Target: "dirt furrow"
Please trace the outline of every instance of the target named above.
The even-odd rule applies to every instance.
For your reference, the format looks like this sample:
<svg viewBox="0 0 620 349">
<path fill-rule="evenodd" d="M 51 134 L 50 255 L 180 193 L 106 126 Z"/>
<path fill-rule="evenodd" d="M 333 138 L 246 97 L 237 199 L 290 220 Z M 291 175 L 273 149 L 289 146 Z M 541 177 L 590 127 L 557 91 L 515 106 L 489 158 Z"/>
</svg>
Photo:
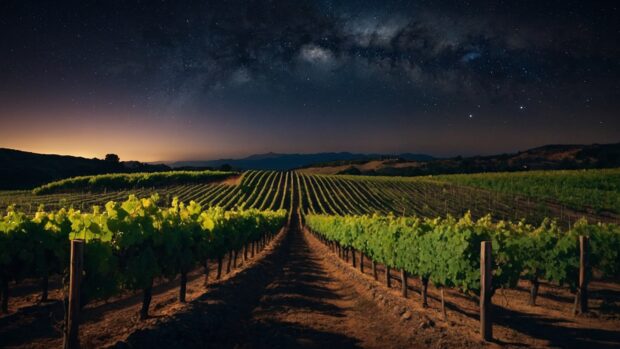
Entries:
<svg viewBox="0 0 620 349">
<path fill-rule="evenodd" d="M 314 348 L 327 347 L 350 348 L 356 347 L 373 348 L 427 347 L 416 342 L 413 331 L 403 331 L 398 318 L 382 311 L 366 297 L 360 296 L 348 282 L 329 270 L 328 263 L 318 251 L 312 248 L 297 227 L 293 227 L 274 247 L 272 254 L 227 282 L 216 286 L 194 302 L 185 310 L 163 321 L 155 328 L 139 331 L 130 336 L 126 342 L 118 343 L 116 347 L 145 347 L 156 348 L 173 346 L 192 347 L 245 348 Z"/>
</svg>

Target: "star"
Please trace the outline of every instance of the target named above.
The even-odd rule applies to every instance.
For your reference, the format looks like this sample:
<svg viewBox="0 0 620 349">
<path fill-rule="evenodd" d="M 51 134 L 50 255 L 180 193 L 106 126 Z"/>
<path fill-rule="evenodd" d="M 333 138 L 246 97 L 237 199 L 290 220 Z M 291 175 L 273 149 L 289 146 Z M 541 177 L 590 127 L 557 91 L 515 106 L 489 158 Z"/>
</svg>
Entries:
<svg viewBox="0 0 620 349">
<path fill-rule="evenodd" d="M 469 114 L 468 116 L 469 118 L 473 118 L 473 114 Z"/>
<path fill-rule="evenodd" d="M 520 105 L 519 108 L 520 110 L 524 110 L 526 108 L 522 105 Z"/>
</svg>

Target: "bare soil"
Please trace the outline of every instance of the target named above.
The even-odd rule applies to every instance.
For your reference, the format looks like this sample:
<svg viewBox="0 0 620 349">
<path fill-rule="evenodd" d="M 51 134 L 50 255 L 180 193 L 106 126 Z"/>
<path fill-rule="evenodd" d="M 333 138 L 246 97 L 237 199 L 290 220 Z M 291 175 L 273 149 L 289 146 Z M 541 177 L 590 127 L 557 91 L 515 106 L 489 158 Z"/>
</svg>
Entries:
<svg viewBox="0 0 620 349">
<path fill-rule="evenodd" d="M 496 346 L 507 347 L 616 348 L 620 348 L 620 285 L 611 282 L 593 281 L 589 286 L 589 302 L 590 312 L 583 316 L 574 316 L 572 312 L 574 297 L 567 288 L 542 282 L 540 288 L 536 306 L 528 306 L 529 294 L 529 284 L 523 280 L 515 290 L 498 290 L 492 299 L 495 319 L 494 330 L 494 341 L 489 343 L 480 342 L 479 329 L 478 298 L 450 289 L 444 289 L 448 320 L 444 320 L 441 310 L 440 290 L 430 285 L 428 291 L 430 307 L 422 308 L 421 295 L 422 284 L 418 278 L 407 277 L 408 298 L 402 298 L 400 271 L 391 269 L 391 288 L 386 287 L 384 266 L 377 264 L 378 278 L 377 282 L 372 276 L 370 259 L 364 258 L 364 274 L 359 271 L 359 254 L 356 253 L 357 261 L 357 268 L 353 269 L 351 258 L 347 261 L 339 258 L 309 233 L 306 233 L 314 243 L 315 248 L 332 257 L 334 266 L 355 280 L 355 284 L 366 288 L 371 297 L 388 311 L 397 311 L 403 307 L 444 329 L 450 334 L 458 334 L 466 341 L 477 342 L 479 346 Z M 451 343 L 447 347 L 462 347 Z"/>
<path fill-rule="evenodd" d="M 245 174 L 245 172 L 238 175 L 235 175 L 227 178 L 220 182 L 218 183 L 232 186 L 236 186 L 240 184 Z"/>
<path fill-rule="evenodd" d="M 429 308 L 422 308 L 420 300 L 420 281 L 408 278 L 408 298 L 401 297 L 399 272 L 392 271 L 392 288 L 385 287 L 385 274 L 383 266 L 378 266 L 379 280 L 372 278 L 370 260 L 364 259 L 365 273 L 353 268 L 350 261 L 343 261 L 309 233 L 302 231 L 295 222 L 288 232 L 284 231 L 262 252 L 219 280 L 213 280 L 215 263 L 211 263 L 211 281 L 204 286 L 203 270 L 197 269 L 190 276 L 186 305 L 178 302 L 178 280 L 161 280 L 156 287 L 149 320 L 139 321 L 137 315 L 141 302 L 141 294 L 128 294 L 109 301 L 90 304 L 85 309 L 80 330 L 81 343 L 84 348 L 112 347 L 117 348 L 287 348 L 354 347 L 375 348 L 575 347 L 608 348 L 620 347 L 620 286 L 611 283 L 593 282 L 591 286 L 591 314 L 574 318 L 571 313 L 573 296 L 564 288 L 542 283 L 537 307 L 527 305 L 529 291 L 525 283 L 515 290 L 498 291 L 493 299 L 497 322 L 494 328 L 495 341 L 486 344 L 479 339 L 477 298 L 446 289 L 447 320 L 443 319 L 440 309 L 439 291 L 431 286 L 429 290 Z M 62 309 L 60 281 L 54 279 L 50 302 L 41 305 L 35 304 L 39 296 L 36 283 L 31 282 L 14 289 L 14 297 L 10 305 L 14 313 L 0 317 L 0 347 L 53 348 L 61 346 Z"/>
<path fill-rule="evenodd" d="M 241 252 L 237 259 L 237 268 L 231 267 L 231 272 L 227 273 L 228 258 L 224 258 L 221 280 L 215 280 L 217 265 L 216 261 L 209 261 L 209 283 L 205 288 L 204 268 L 197 268 L 188 275 L 186 304 L 178 302 L 179 280 L 156 280 L 148 319 L 140 321 L 138 316 L 142 300 L 142 293 L 127 293 L 108 300 L 90 303 L 83 309 L 80 330 L 80 339 L 83 348 L 96 348 L 109 346 L 125 339 L 131 334 L 141 329 L 153 328 L 172 314 L 183 311 L 194 301 L 222 283 L 227 282 L 245 269 L 250 268 L 260 260 L 272 252 L 273 242 L 244 263 Z M 55 348 L 62 347 L 62 336 L 64 316 L 63 303 L 64 293 L 59 278 L 53 278 L 50 284 L 49 302 L 39 304 L 40 294 L 36 280 L 28 280 L 17 285 L 11 285 L 11 298 L 9 298 L 9 314 L 0 315 L 0 348 Z"/>
<path fill-rule="evenodd" d="M 189 347 L 242 348 L 319 348 L 323 347 L 352 348 L 410 348 L 439 346 L 442 336 L 417 324 L 420 319 L 410 313 L 406 315 L 386 312 L 370 298 L 359 293 L 356 285 L 334 266 L 330 255 L 321 250 L 311 247 L 311 241 L 297 228 L 293 228 L 282 240 L 277 242 L 277 249 L 270 256 L 259 261 L 256 265 L 241 272 L 233 279 L 212 288 L 189 307 L 164 321 L 156 328 L 137 331 L 117 347 L 168 347 L 172 346 Z M 418 336 L 424 331 L 425 337 Z"/>
</svg>

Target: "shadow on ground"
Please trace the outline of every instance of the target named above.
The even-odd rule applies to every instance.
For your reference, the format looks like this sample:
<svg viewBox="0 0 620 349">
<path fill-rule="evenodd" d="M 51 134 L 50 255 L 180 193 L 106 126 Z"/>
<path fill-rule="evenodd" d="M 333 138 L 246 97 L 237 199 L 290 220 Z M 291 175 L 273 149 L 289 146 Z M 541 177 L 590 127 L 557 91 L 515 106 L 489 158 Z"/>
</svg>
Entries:
<svg viewBox="0 0 620 349">
<path fill-rule="evenodd" d="M 291 317 L 303 317 L 305 313 L 329 317 L 344 318 L 343 310 L 329 301 L 343 296 L 321 285 L 332 280 L 323 269 L 309 257 L 309 247 L 304 242 L 298 227 L 293 227 L 283 239 L 272 254 L 261 260 L 251 268 L 242 271 L 231 280 L 214 286 L 204 295 L 192 303 L 189 310 L 162 321 L 156 328 L 143 330 L 133 333 L 124 343 L 117 343 L 116 348 L 132 347 L 167 348 L 171 347 L 200 348 L 210 347 L 217 348 L 320 348 L 334 347 L 343 348 L 354 348 L 360 345 L 357 339 L 326 329 L 321 331 L 319 326 L 308 326 L 285 320 Z"/>
</svg>

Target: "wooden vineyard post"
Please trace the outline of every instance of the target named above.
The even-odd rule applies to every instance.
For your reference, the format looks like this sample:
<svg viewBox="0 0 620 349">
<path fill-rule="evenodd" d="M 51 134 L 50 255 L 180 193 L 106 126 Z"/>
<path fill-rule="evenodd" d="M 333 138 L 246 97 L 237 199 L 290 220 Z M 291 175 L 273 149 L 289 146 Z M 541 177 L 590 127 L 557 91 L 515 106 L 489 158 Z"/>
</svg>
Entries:
<svg viewBox="0 0 620 349">
<path fill-rule="evenodd" d="M 360 252 L 360 261 L 359 259 L 360 271 L 362 273 L 364 273 L 364 254 L 361 250 Z"/>
<path fill-rule="evenodd" d="M 1 280 L 0 278 L 0 292 L 1 304 L 0 313 L 7 314 L 8 312 L 8 304 L 9 292 L 8 281 L 6 278 L 2 278 Z"/>
<path fill-rule="evenodd" d="M 231 268 L 233 256 L 233 250 L 231 249 L 228 253 L 228 257 L 226 269 L 226 274 L 230 273 L 231 272 Z"/>
<path fill-rule="evenodd" d="M 385 265 L 386 283 L 387 287 L 390 288 L 391 286 L 390 269 L 391 268 L 387 265 Z"/>
<path fill-rule="evenodd" d="M 49 279 L 49 274 L 45 273 L 47 274 L 42 278 L 41 286 L 42 292 L 41 298 L 41 302 L 47 302 L 48 300 Z"/>
<path fill-rule="evenodd" d="M 579 236 L 580 252 L 579 279 L 578 287 L 579 307 L 579 313 L 584 314 L 588 312 L 588 289 L 587 291 L 588 283 L 589 251 L 589 240 L 587 236 Z"/>
<path fill-rule="evenodd" d="M 480 329 L 482 340 L 489 341 L 493 339 L 492 327 L 492 306 L 491 297 L 492 275 L 492 257 L 491 242 L 485 241 L 481 243 L 480 266 L 481 277 L 480 280 Z"/>
<path fill-rule="evenodd" d="M 183 269 L 180 274 L 180 282 L 179 297 L 179 301 L 182 303 L 186 303 L 186 299 L 187 281 L 187 272 Z"/>
<path fill-rule="evenodd" d="M 354 268 L 358 267 L 356 265 L 356 257 L 355 250 L 352 246 L 350 249 L 351 253 L 352 264 L 353 268 Z"/>
<path fill-rule="evenodd" d="M 79 323 L 80 297 L 80 284 L 83 267 L 83 262 L 84 240 L 71 240 L 70 264 L 69 299 L 68 310 L 66 316 L 65 328 L 63 342 L 64 349 L 68 349 L 79 348 Z"/>
<path fill-rule="evenodd" d="M 539 288 L 540 283 L 538 279 L 535 275 L 530 282 L 531 282 L 530 296 L 528 304 L 531 306 L 535 306 Z"/>
<path fill-rule="evenodd" d="M 209 267 L 208 258 L 206 258 L 204 262 L 204 285 L 205 287 L 208 285 L 209 277 Z"/>
<path fill-rule="evenodd" d="M 148 313 L 149 309 L 152 299 L 153 284 L 153 280 L 152 278 L 149 282 L 147 287 L 143 289 L 143 295 L 142 306 L 140 312 L 140 320 L 144 320 L 148 318 Z"/>
<path fill-rule="evenodd" d="M 222 266 L 223 262 L 222 260 L 222 256 L 218 256 L 217 261 L 217 268 L 216 279 L 220 280 L 222 273 Z"/>
<path fill-rule="evenodd" d="M 405 298 L 407 298 L 408 290 L 408 280 L 407 273 L 403 267 L 401 270 L 401 280 L 402 296 Z"/>
<path fill-rule="evenodd" d="M 374 259 L 371 259 L 371 266 L 373 277 L 376 280 L 378 280 L 378 275 L 376 265 L 376 263 Z"/>
<path fill-rule="evenodd" d="M 422 306 L 425 308 L 429 307 L 428 306 L 428 302 L 427 298 L 428 292 L 428 288 L 429 278 L 427 277 L 423 277 L 421 278 L 422 286 L 422 290 L 421 294 L 422 298 Z"/>
<path fill-rule="evenodd" d="M 444 287 L 442 287 L 440 292 L 441 296 L 441 308 L 443 316 L 443 320 L 445 321 L 447 320 L 447 316 L 445 304 L 445 298 Z"/>
</svg>

